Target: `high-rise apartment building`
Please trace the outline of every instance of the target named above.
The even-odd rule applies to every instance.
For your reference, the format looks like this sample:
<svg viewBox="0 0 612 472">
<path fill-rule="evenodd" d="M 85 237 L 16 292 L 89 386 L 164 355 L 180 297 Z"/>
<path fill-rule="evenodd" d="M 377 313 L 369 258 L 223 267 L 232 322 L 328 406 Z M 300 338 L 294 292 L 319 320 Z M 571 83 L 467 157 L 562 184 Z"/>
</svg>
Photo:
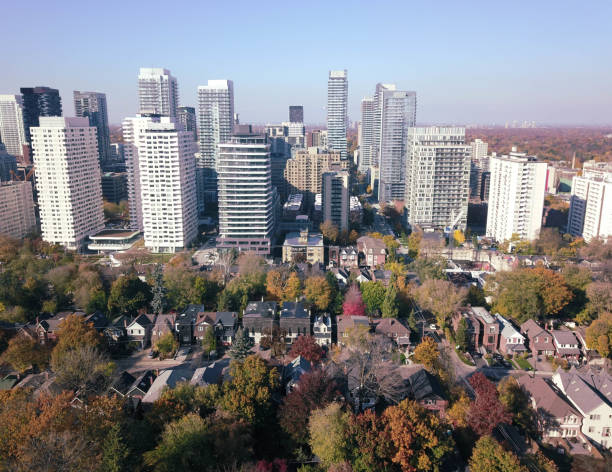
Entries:
<svg viewBox="0 0 612 472">
<path fill-rule="evenodd" d="M 219 237 L 216 245 L 221 248 L 251 251 L 265 255 L 270 254 L 274 240 L 279 213 L 279 199 L 278 194 L 272 184 L 270 149 L 265 136 L 253 133 L 250 125 L 237 125 L 231 137 L 224 143 L 219 144 L 218 176 L 219 188 Z"/>
<path fill-rule="evenodd" d="M 471 144 L 472 149 L 470 173 L 470 198 L 479 198 L 482 200 L 487 200 L 483 197 L 488 196 L 488 191 L 485 191 L 488 184 L 484 180 L 489 169 L 488 144 L 480 139 L 475 139 Z"/>
<path fill-rule="evenodd" d="M 308 135 L 308 147 L 318 147 L 324 149 L 328 148 L 327 142 L 328 144 L 327 136 L 328 138 L 327 130 L 312 130 Z"/>
<path fill-rule="evenodd" d="M 498 242 L 509 240 L 515 235 L 524 240 L 533 240 L 538 238 L 542 221 L 547 168 L 547 163 L 538 161 L 536 157 L 520 153 L 513 148 L 511 154 L 502 156 L 492 155 L 489 162 L 490 180 L 486 232 L 486 236 L 494 238 Z"/>
<path fill-rule="evenodd" d="M 488 153 L 488 143 L 483 141 L 480 139 L 476 139 L 471 143 L 472 151 L 472 160 L 478 160 L 487 157 Z"/>
<path fill-rule="evenodd" d="M 343 70 L 333 70 L 329 72 L 328 85 L 327 116 L 327 124 L 328 140 L 327 144 L 330 150 L 340 152 L 342 160 L 347 158 L 347 138 L 348 116 L 348 88 L 347 69 Z"/>
<path fill-rule="evenodd" d="M 341 152 L 319 153 L 319 148 L 310 148 L 307 150 L 300 150 L 295 153 L 294 157 L 287 161 L 284 174 L 287 187 L 284 195 L 299 194 L 304 194 L 304 200 L 306 208 L 310 208 L 314 202 L 315 195 L 321 193 L 322 183 L 322 173 L 330 171 L 348 169 L 349 162 L 341 159 Z"/>
<path fill-rule="evenodd" d="M 73 91 L 75 111 L 76 117 L 87 117 L 89 121 L 89 125 L 95 127 L 97 132 L 99 160 L 102 167 L 112 159 L 110 145 L 110 138 L 107 103 L 105 93 Z"/>
<path fill-rule="evenodd" d="M 350 187 L 350 176 L 348 171 L 336 171 L 332 172 L 324 172 L 322 175 L 322 217 L 323 221 L 330 221 L 341 231 L 349 230 L 350 195 L 349 191 Z"/>
<path fill-rule="evenodd" d="M 289 122 L 294 123 L 304 123 L 304 119 L 303 106 L 301 105 L 297 106 L 295 105 L 293 106 L 289 106 Z"/>
<path fill-rule="evenodd" d="M 62 115 L 62 108 L 60 95 L 58 90 L 43 86 L 39 86 L 31 88 L 20 88 L 23 100 L 23 117 L 26 142 L 31 143 L 31 127 L 39 126 L 39 117 L 58 117 Z"/>
<path fill-rule="evenodd" d="M 388 85 L 378 84 L 375 98 L 376 102 L 375 117 L 377 121 L 374 126 L 374 134 L 376 142 L 377 161 L 380 171 L 378 190 L 378 198 L 380 202 L 384 202 L 396 200 L 403 200 L 406 186 L 406 148 L 408 136 L 408 129 L 415 126 L 416 116 L 416 92 L 397 91 L 394 85 Z"/>
<path fill-rule="evenodd" d="M 162 117 L 157 121 L 149 120 L 138 128 L 136 141 L 142 221 L 145 247 L 156 253 L 171 253 L 183 250 L 196 238 L 198 226 L 195 180 L 195 155 L 196 145 L 190 132 L 180 129 L 171 117 Z"/>
<path fill-rule="evenodd" d="M 23 156 L 24 152 L 24 147 L 27 143 L 24 125 L 23 108 L 23 100 L 21 94 L 14 95 L 0 94 L 0 140 L 5 146 L 7 152 L 15 156 Z"/>
<path fill-rule="evenodd" d="M 471 145 L 465 145 L 465 128 L 457 127 L 416 127 L 408 129 L 405 188 L 405 205 L 407 212 L 407 220 L 410 225 L 418 225 L 424 228 L 444 229 L 448 227 L 465 229 L 467 220 Z"/>
<path fill-rule="evenodd" d="M 597 163 L 585 162 L 583 166 L 583 176 L 573 176 L 572 184 L 570 206 L 567 228 L 567 232 L 574 236 L 583 237 L 587 242 L 598 237 L 604 239 L 612 236 L 612 166 L 608 163 Z"/>
<path fill-rule="evenodd" d="M 177 79 L 171 75 L 169 70 L 162 68 L 146 68 L 142 67 L 139 71 L 138 80 L 139 113 L 175 117 L 179 101 L 179 96 Z"/>
<path fill-rule="evenodd" d="M 90 126 L 87 118 L 40 117 L 39 126 L 32 128 L 32 146 L 36 171 L 36 183 L 43 241 L 60 244 L 69 249 L 78 250 L 82 247 L 87 237 L 103 229 L 104 223 L 102 203 L 101 180 L 95 127 Z"/>
<path fill-rule="evenodd" d="M 177 108 L 177 122 L 180 123 L 185 131 L 189 131 L 193 136 L 194 142 L 197 142 L 197 135 L 196 114 L 195 107 L 182 106 Z"/>
<path fill-rule="evenodd" d="M 206 201 L 215 201 L 217 194 L 217 164 L 219 152 L 219 144 L 229 140 L 234 126 L 234 95 L 233 80 L 209 80 L 206 86 L 198 86 L 198 105 L 199 155 L 196 162 L 197 170 L 198 205 L 201 213 Z"/>
<path fill-rule="evenodd" d="M 373 165 L 377 164 L 374 157 L 375 152 L 374 139 L 374 117 L 375 103 L 373 97 L 367 97 L 362 99 L 361 104 L 361 118 L 359 138 L 359 148 L 360 152 L 359 167 L 359 172 L 366 172 Z"/>
<path fill-rule="evenodd" d="M 8 181 L 13 180 L 12 173 L 17 174 L 17 161 L 15 157 L 6 151 L 4 145 L 0 142 L 0 182 Z"/>
<path fill-rule="evenodd" d="M 22 239 L 30 232 L 36 228 L 36 221 L 34 209 L 32 186 L 32 182 L 27 181 L 0 182 L 0 234 L 12 237 L 18 239 Z"/>
</svg>

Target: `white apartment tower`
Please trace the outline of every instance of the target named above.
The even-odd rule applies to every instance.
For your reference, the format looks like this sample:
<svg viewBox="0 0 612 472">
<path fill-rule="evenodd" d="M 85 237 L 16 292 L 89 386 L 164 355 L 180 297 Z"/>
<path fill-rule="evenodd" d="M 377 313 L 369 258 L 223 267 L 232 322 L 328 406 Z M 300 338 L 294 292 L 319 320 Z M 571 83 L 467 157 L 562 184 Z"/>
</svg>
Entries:
<svg viewBox="0 0 612 472">
<path fill-rule="evenodd" d="M 471 143 L 472 151 L 472 160 L 478 160 L 487 157 L 488 153 L 488 143 L 483 141 L 480 139 L 476 139 Z"/>
<path fill-rule="evenodd" d="M 408 129 L 415 126 L 416 116 L 416 92 L 397 91 L 394 85 L 378 84 L 375 97 L 376 106 L 375 113 L 374 135 L 376 142 L 375 147 L 377 154 L 377 160 L 380 171 L 380 177 L 378 189 L 378 198 L 380 202 L 384 202 L 396 200 L 403 200 L 405 195 L 406 181 L 405 176 Z"/>
<path fill-rule="evenodd" d="M 486 232 L 486 236 L 494 238 L 498 242 L 509 240 L 515 235 L 524 240 L 533 240 L 538 238 L 541 227 L 544 201 L 547 167 L 547 163 L 538 161 L 536 157 L 520 153 L 514 147 L 509 155 L 499 156 L 493 155 L 489 160 L 490 183 Z"/>
<path fill-rule="evenodd" d="M 162 68 L 140 68 L 138 79 L 139 111 L 140 114 L 149 114 L 175 117 L 179 101 L 177 79 L 172 76 L 169 70 Z"/>
<path fill-rule="evenodd" d="M 374 99 L 371 97 L 362 98 L 361 105 L 361 121 L 359 137 L 359 148 L 360 152 L 359 167 L 359 172 L 366 172 L 369 168 L 371 166 L 375 164 L 374 153 L 374 127 Z"/>
<path fill-rule="evenodd" d="M 582 236 L 588 243 L 591 239 L 599 237 L 605 239 L 612 236 L 612 170 L 608 171 L 603 165 L 601 169 L 591 168 L 585 163 L 582 176 L 574 176 L 572 182 L 570 208 L 567 228 L 567 232 L 575 236 Z"/>
<path fill-rule="evenodd" d="M 104 221 L 102 203 L 101 176 L 98 158 L 98 151 L 95 127 L 89 126 L 88 118 L 40 117 L 40 126 L 31 128 L 32 145 L 36 170 L 36 183 L 43 241 L 60 244 L 69 249 L 79 250 L 87 237 L 103 229 Z"/>
<path fill-rule="evenodd" d="M 15 156 L 23 156 L 24 152 L 24 146 L 27 144 L 24 126 L 23 111 L 23 101 L 21 95 L 0 95 L 0 140 L 5 146 L 8 153 Z"/>
<path fill-rule="evenodd" d="M 172 253 L 185 249 L 197 235 L 197 208 L 195 182 L 195 145 L 192 132 L 186 131 L 177 126 L 172 117 L 143 117 L 126 118 L 123 124 L 125 145 L 126 165 L 128 172 L 128 194 L 132 219 L 132 228 L 143 230 L 145 246 L 155 253 Z"/>
<path fill-rule="evenodd" d="M 483 173 L 489 171 L 488 143 L 485 142 L 480 139 L 476 139 L 471 143 L 472 151 L 471 158 L 470 181 L 470 196 L 479 198 L 483 193 L 482 189 Z"/>
<path fill-rule="evenodd" d="M 270 147 L 264 135 L 253 134 L 250 125 L 237 125 L 234 132 L 227 142 L 219 144 L 218 176 L 219 188 L 219 230 L 218 247 L 243 251 L 251 251 L 264 255 L 270 254 L 275 235 L 279 208 L 279 198 L 276 190 L 272 185 Z"/>
<path fill-rule="evenodd" d="M 336 171 L 332 172 L 326 172 L 322 174 L 322 203 L 323 221 L 330 221 L 341 231 L 349 230 L 349 212 L 350 206 L 349 179 L 350 179 L 348 171 Z"/>
<path fill-rule="evenodd" d="M 467 220 L 471 145 L 465 145 L 465 127 L 416 127 L 408 129 L 405 188 L 405 205 L 407 212 L 407 220 L 410 225 L 418 225 L 424 228 L 444 229 L 448 227 L 465 230 Z"/>
<path fill-rule="evenodd" d="M 327 118 L 328 146 L 330 150 L 340 152 L 342 159 L 347 159 L 347 137 L 348 115 L 348 88 L 347 69 L 343 70 L 333 70 L 329 72 L 328 85 Z"/>
</svg>

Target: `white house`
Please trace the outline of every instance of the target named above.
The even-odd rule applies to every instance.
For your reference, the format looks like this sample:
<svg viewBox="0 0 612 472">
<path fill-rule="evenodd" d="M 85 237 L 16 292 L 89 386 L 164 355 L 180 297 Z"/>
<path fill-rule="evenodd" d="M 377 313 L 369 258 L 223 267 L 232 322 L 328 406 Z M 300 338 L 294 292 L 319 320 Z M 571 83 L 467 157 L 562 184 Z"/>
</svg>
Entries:
<svg viewBox="0 0 612 472">
<path fill-rule="evenodd" d="M 331 319 L 328 314 L 324 314 L 316 317 L 313 324 L 313 332 L 315 340 L 319 346 L 330 346 L 332 342 L 332 328 Z"/>
</svg>

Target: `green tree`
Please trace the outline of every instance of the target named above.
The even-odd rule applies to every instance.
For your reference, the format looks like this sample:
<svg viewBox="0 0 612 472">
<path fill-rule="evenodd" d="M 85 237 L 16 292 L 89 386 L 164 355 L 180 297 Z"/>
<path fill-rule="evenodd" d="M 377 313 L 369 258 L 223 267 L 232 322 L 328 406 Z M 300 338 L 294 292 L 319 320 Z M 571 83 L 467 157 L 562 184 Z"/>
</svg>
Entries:
<svg viewBox="0 0 612 472">
<path fill-rule="evenodd" d="M 310 439 L 309 443 L 313 453 L 320 458 L 323 464 L 328 467 L 334 464 L 342 462 L 348 459 L 348 451 L 346 447 L 347 432 L 350 414 L 344 411 L 339 403 L 332 403 L 322 409 L 314 410 L 311 414 L 309 422 L 309 431 Z"/>
<path fill-rule="evenodd" d="M 360 289 L 362 293 L 362 299 L 366 306 L 367 313 L 372 315 L 379 312 L 385 299 L 386 289 L 382 282 L 378 281 L 379 282 L 364 282 L 360 284 Z"/>
<path fill-rule="evenodd" d="M 34 366 L 43 369 L 49 364 L 49 351 L 45 347 L 40 345 L 36 340 L 18 335 L 11 338 L 5 351 L 2 356 L 2 361 L 10 364 L 13 369 L 21 373 L 25 372 L 30 366 Z"/>
<path fill-rule="evenodd" d="M 467 292 L 464 288 L 460 289 L 456 288 L 451 282 L 444 280 L 431 279 L 426 281 L 416 289 L 415 294 L 416 299 L 421 307 L 433 313 L 439 326 L 444 329 L 448 320 L 456 309 L 462 304 L 465 299 Z"/>
<path fill-rule="evenodd" d="M 612 314 L 608 313 L 602 313 L 597 320 L 593 321 L 591 325 L 586 330 L 586 342 L 589 349 L 595 349 L 602 357 L 607 358 L 612 351 Z"/>
<path fill-rule="evenodd" d="M 107 434 L 102 446 L 102 453 L 101 462 L 99 470 L 106 472 L 122 472 L 128 470 L 128 459 L 130 454 L 129 449 L 124 442 L 124 439 L 121 432 L 121 427 L 119 423 L 114 423 Z"/>
<path fill-rule="evenodd" d="M 153 274 L 152 279 L 152 297 L 151 306 L 153 313 L 158 314 L 162 314 L 165 308 L 166 303 L 165 298 L 166 290 L 164 286 L 163 269 L 161 264 L 156 264 Z"/>
<path fill-rule="evenodd" d="M 440 258 L 426 257 L 419 257 L 412 262 L 409 268 L 417 274 L 421 282 L 423 282 L 432 279 L 446 280 L 446 273 L 445 271 L 447 264 L 445 260 Z"/>
<path fill-rule="evenodd" d="M 313 276 L 306 279 L 304 293 L 306 300 L 314 306 L 318 311 L 324 311 L 328 309 L 333 299 L 333 294 L 328 282 L 324 276 Z"/>
<path fill-rule="evenodd" d="M 209 326 L 206 329 L 204 336 L 202 340 L 202 346 L 205 353 L 209 353 L 212 351 L 216 351 L 217 347 L 217 338 L 215 332 L 213 328 Z"/>
<path fill-rule="evenodd" d="M 506 450 L 494 439 L 489 436 L 484 436 L 476 442 L 469 464 L 471 472 L 527 472 L 526 468 L 520 465 L 518 458 L 512 453 Z"/>
<path fill-rule="evenodd" d="M 391 280 L 387 288 L 385 293 L 385 297 L 381 308 L 382 316 L 386 318 L 397 318 L 399 313 L 398 295 L 396 285 L 394 280 Z"/>
<path fill-rule="evenodd" d="M 249 354 L 250 350 L 252 346 L 252 342 L 246 331 L 241 327 L 237 330 L 235 338 L 230 349 L 229 355 L 233 360 L 238 361 L 243 361 Z"/>
<path fill-rule="evenodd" d="M 459 348 L 463 350 L 467 350 L 468 346 L 468 342 L 467 323 L 465 318 L 461 318 L 458 325 L 457 330 L 455 334 L 455 340 L 456 344 Z"/>
<path fill-rule="evenodd" d="M 135 316 L 140 308 L 145 308 L 150 301 L 152 296 L 150 286 L 146 283 L 142 281 L 135 275 L 125 275 L 120 277 L 112 284 L 108 302 L 108 310 L 113 315 L 124 314 L 130 316 Z"/>
<path fill-rule="evenodd" d="M 179 344 L 176 338 L 173 333 L 169 331 L 157 340 L 155 344 L 155 350 L 159 353 L 162 358 L 166 358 L 171 356 L 178 348 Z"/>
<path fill-rule="evenodd" d="M 509 376 L 503 378 L 498 385 L 499 399 L 508 412 L 512 414 L 513 423 L 525 433 L 532 435 L 537 434 L 535 413 L 531 407 L 530 399 L 527 394 L 520 386 L 514 377 Z"/>
</svg>

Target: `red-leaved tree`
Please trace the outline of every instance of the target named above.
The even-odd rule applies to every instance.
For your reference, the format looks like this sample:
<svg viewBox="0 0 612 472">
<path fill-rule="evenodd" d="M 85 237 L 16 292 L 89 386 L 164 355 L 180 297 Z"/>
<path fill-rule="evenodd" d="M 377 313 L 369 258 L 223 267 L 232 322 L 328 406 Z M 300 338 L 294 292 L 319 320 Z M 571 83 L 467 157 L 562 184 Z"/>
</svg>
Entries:
<svg viewBox="0 0 612 472">
<path fill-rule="evenodd" d="M 356 285 L 352 285 L 349 289 L 345 297 L 345 300 L 343 304 L 343 311 L 344 315 L 355 316 L 361 316 L 365 315 L 366 308 L 362 298 L 361 292 Z"/>
<path fill-rule="evenodd" d="M 277 458 L 269 462 L 265 460 L 258 461 L 255 468 L 255 472 L 288 472 L 288 466 L 286 460 Z"/>
<path fill-rule="evenodd" d="M 468 413 L 468 424 L 475 433 L 481 436 L 491 434 L 494 428 L 503 422 L 510 422 L 513 418 L 507 411 L 499 399 L 497 390 L 494 384 L 490 381 L 481 373 L 479 371 L 470 377 L 469 381 L 476 394 L 476 398 L 471 407 Z"/>
<path fill-rule="evenodd" d="M 295 340 L 288 355 L 294 358 L 300 355 L 312 364 L 318 364 L 323 357 L 324 353 L 323 348 L 317 344 L 315 340 L 312 336 L 308 335 L 309 336 L 298 336 Z"/>
</svg>

